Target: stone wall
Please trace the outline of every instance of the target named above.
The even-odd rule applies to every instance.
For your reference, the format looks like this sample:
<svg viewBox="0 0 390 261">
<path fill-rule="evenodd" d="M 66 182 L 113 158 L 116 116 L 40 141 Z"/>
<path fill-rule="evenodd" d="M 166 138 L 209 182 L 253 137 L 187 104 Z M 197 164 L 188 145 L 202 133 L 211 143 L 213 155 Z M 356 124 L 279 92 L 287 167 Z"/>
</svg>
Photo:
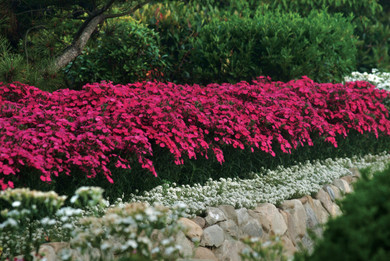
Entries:
<svg viewBox="0 0 390 261">
<path fill-rule="evenodd" d="M 232 206 L 226 205 L 207 208 L 205 217 L 198 216 L 191 219 L 183 218 L 179 220 L 187 229 L 177 235 L 176 241 L 182 248 L 182 253 L 187 256 L 193 256 L 191 260 L 212 260 L 235 261 L 241 260 L 240 253 L 247 246 L 240 240 L 250 237 L 260 238 L 262 242 L 266 242 L 275 236 L 279 237 L 284 247 L 284 254 L 290 257 L 298 250 L 300 245 L 308 249 L 312 249 L 313 243 L 308 235 L 308 229 L 312 230 L 319 236 L 322 232 L 322 226 L 330 216 L 334 217 L 341 214 L 340 209 L 335 200 L 342 198 L 345 193 L 350 193 L 353 189 L 351 185 L 359 176 L 358 170 L 352 170 L 352 175 L 334 180 L 332 184 L 325 185 L 313 197 L 308 195 L 297 199 L 286 200 L 278 206 L 267 203 L 260 204 L 255 209 L 236 209 Z M 67 246 L 65 242 L 44 244 L 41 248 L 46 254 L 46 261 L 57 260 L 56 252 Z M 196 248 L 194 242 L 199 242 Z"/>
<path fill-rule="evenodd" d="M 274 204 L 264 203 L 259 205 L 254 209 L 234 209 L 232 206 L 224 205 L 217 207 L 209 207 L 206 212 L 206 217 L 196 217 L 192 219 L 183 218 L 180 220 L 188 229 L 186 233 L 187 239 L 194 238 L 200 241 L 200 246 L 195 251 L 194 259 L 201 259 L 231 261 L 236 261 L 241 260 L 239 253 L 246 247 L 240 240 L 249 237 L 259 237 L 264 243 L 274 236 L 279 237 L 282 242 L 287 256 L 293 256 L 294 252 L 297 251 L 300 245 L 310 250 L 314 245 L 307 233 L 308 229 L 312 230 L 319 236 L 322 232 L 322 224 L 326 223 L 330 216 L 334 217 L 341 214 L 340 207 L 334 202 L 342 197 L 346 193 L 350 193 L 352 189 L 351 183 L 357 178 L 358 172 L 355 170 L 351 176 L 347 176 L 340 179 L 334 180 L 333 184 L 326 185 L 313 197 L 308 195 L 298 199 L 285 200 L 277 208 Z M 192 244 L 188 239 L 188 243 L 183 243 L 183 249 Z M 190 252 L 189 248 L 186 252 Z"/>
</svg>

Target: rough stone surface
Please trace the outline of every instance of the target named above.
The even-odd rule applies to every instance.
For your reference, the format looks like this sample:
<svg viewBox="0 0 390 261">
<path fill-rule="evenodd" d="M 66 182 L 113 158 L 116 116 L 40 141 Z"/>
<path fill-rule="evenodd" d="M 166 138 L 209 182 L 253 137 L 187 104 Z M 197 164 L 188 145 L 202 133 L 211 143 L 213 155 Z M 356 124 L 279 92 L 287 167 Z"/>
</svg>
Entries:
<svg viewBox="0 0 390 261">
<path fill-rule="evenodd" d="M 289 256 L 293 256 L 297 249 L 294 245 L 290 238 L 286 235 L 285 235 L 281 237 L 281 241 L 283 245 L 284 249 L 283 250 L 285 255 Z"/>
<path fill-rule="evenodd" d="M 249 221 L 250 217 L 247 209 L 243 208 L 236 210 L 237 218 L 237 222 L 238 226 L 240 226 L 247 223 Z"/>
<path fill-rule="evenodd" d="M 42 245 L 47 245 L 53 248 L 56 253 L 57 253 L 63 249 L 68 248 L 70 247 L 70 243 L 66 242 L 49 242 L 51 243 L 46 243 Z"/>
<path fill-rule="evenodd" d="M 341 214 L 341 211 L 339 207 L 333 203 L 328 193 L 327 193 L 322 189 L 321 188 L 317 194 L 316 194 L 315 198 L 319 200 L 321 200 L 320 201 L 325 209 L 327 210 L 330 215 L 334 217 Z"/>
<path fill-rule="evenodd" d="M 260 221 L 265 232 L 270 234 L 271 235 L 282 235 L 285 233 L 287 229 L 287 225 L 278 209 L 272 204 L 268 203 L 264 203 L 259 205 L 253 210 L 258 213 Z"/>
<path fill-rule="evenodd" d="M 344 180 L 349 184 L 353 183 L 354 179 L 354 177 L 349 175 L 347 176 L 341 177 L 342 180 Z"/>
<path fill-rule="evenodd" d="M 310 204 L 308 203 L 307 203 L 303 205 L 306 213 L 306 227 L 309 229 L 313 229 L 317 227 L 319 223 L 315 213 Z"/>
<path fill-rule="evenodd" d="M 194 240 L 200 241 L 201 238 L 203 234 L 203 229 L 196 223 L 189 219 L 185 218 L 181 218 L 177 221 L 180 223 L 185 227 L 185 235 L 192 240 L 196 239 Z"/>
<path fill-rule="evenodd" d="M 203 229 L 205 227 L 206 223 L 205 219 L 201 217 L 197 216 L 191 219 L 191 220 L 197 224 Z"/>
<path fill-rule="evenodd" d="M 328 210 L 330 203 L 331 205 L 331 200 L 329 195 L 322 189 L 320 189 L 314 197 L 319 200 L 323 204 L 324 208 Z"/>
<path fill-rule="evenodd" d="M 45 258 L 46 258 L 47 261 L 52 260 L 54 261 L 57 258 L 55 249 L 52 246 L 48 245 L 42 245 L 39 250 L 39 254 Z"/>
<path fill-rule="evenodd" d="M 284 211 L 288 213 L 287 218 L 287 224 L 291 238 L 294 243 L 297 239 L 298 240 L 304 236 L 306 232 L 306 212 L 300 200 L 295 199 L 291 200 L 286 200 L 282 202 L 281 207 Z"/>
<path fill-rule="evenodd" d="M 331 187 L 334 193 L 335 197 L 336 200 L 340 200 L 342 198 L 342 194 L 339 188 L 331 184 L 327 186 Z"/>
<path fill-rule="evenodd" d="M 304 204 L 308 201 L 308 196 L 304 196 L 299 199 L 303 205 Z"/>
<path fill-rule="evenodd" d="M 307 233 L 306 233 L 302 239 L 301 241 L 303 248 L 309 251 L 309 253 L 312 253 L 314 249 L 314 242 Z"/>
<path fill-rule="evenodd" d="M 204 231 L 203 236 L 200 245 L 202 246 L 217 247 L 221 246 L 225 239 L 223 230 L 217 225 L 213 225 L 209 227 L 207 227 Z"/>
<path fill-rule="evenodd" d="M 336 200 L 336 196 L 334 191 L 333 188 L 328 185 L 326 185 L 322 188 L 325 189 L 323 190 L 327 192 L 333 202 Z"/>
<path fill-rule="evenodd" d="M 262 228 L 260 223 L 255 219 L 251 218 L 246 224 L 242 225 L 241 225 L 240 229 L 242 233 L 241 236 L 243 238 L 247 238 L 248 236 L 253 237 L 261 237 L 263 234 Z"/>
<path fill-rule="evenodd" d="M 248 213 L 250 217 L 255 219 L 259 220 L 259 217 L 260 219 L 259 213 L 258 213 L 251 209 L 248 209 Z"/>
<path fill-rule="evenodd" d="M 212 207 L 208 207 L 206 210 L 206 214 L 207 214 L 205 219 L 208 225 L 213 225 L 219 222 L 224 221 L 227 219 L 223 211 L 218 208 Z"/>
<path fill-rule="evenodd" d="M 237 225 L 234 221 L 229 219 L 230 220 L 224 221 L 218 224 L 225 232 L 226 233 L 230 236 L 234 238 L 238 239 L 240 234 L 240 231 Z"/>
<path fill-rule="evenodd" d="M 332 204 L 332 209 L 331 216 L 334 217 L 342 215 L 342 212 L 339 206 L 335 203 Z"/>
<path fill-rule="evenodd" d="M 313 210 L 316 215 L 318 221 L 322 224 L 326 223 L 329 218 L 329 214 L 326 209 L 325 209 L 319 199 L 313 199 L 312 202 L 311 206 Z"/>
<path fill-rule="evenodd" d="M 222 206 L 218 206 L 218 207 L 225 215 L 227 219 L 232 220 L 237 224 L 238 224 L 237 215 L 236 211 L 234 207 L 230 205 L 220 205 Z"/>
<path fill-rule="evenodd" d="M 342 192 L 346 193 L 350 193 L 351 191 L 351 189 L 348 183 L 348 182 L 343 179 L 337 179 L 333 181 L 333 185 L 334 185 L 339 188 Z"/>
<path fill-rule="evenodd" d="M 230 240 L 225 240 L 220 248 L 216 249 L 214 252 L 218 260 L 229 261 L 241 261 L 241 256 L 240 258 L 239 252 L 240 254 L 245 247 L 245 246 L 242 242 L 238 241 Z"/>
<path fill-rule="evenodd" d="M 176 236 L 176 244 L 180 246 L 181 246 L 180 253 L 185 257 L 191 257 L 193 254 L 193 249 L 194 245 L 191 241 L 187 239 L 185 234 L 181 231 L 180 230 Z"/>
<path fill-rule="evenodd" d="M 209 260 L 218 261 L 217 257 L 215 255 L 210 249 L 203 247 L 199 247 L 195 249 L 194 259 L 205 260 Z"/>
</svg>

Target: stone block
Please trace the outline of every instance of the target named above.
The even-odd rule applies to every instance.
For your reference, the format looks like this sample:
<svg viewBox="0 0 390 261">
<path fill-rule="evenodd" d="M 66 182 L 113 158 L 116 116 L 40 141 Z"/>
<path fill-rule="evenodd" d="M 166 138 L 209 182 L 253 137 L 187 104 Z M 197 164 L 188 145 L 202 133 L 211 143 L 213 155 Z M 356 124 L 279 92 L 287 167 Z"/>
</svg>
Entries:
<svg viewBox="0 0 390 261">
<path fill-rule="evenodd" d="M 200 260 L 209 260 L 218 261 L 218 260 L 214 253 L 209 249 L 204 247 L 199 247 L 195 249 L 195 251 L 194 258 Z"/>
<path fill-rule="evenodd" d="M 238 224 L 237 215 L 236 211 L 234 207 L 230 205 L 222 205 L 217 207 L 225 214 L 226 218 L 233 221 L 237 224 Z"/>
<path fill-rule="evenodd" d="M 217 247 L 221 246 L 225 239 L 223 229 L 221 228 L 217 225 L 213 225 L 211 226 L 206 228 L 203 232 L 203 236 L 200 243 L 200 246 Z"/>
<path fill-rule="evenodd" d="M 294 199 L 292 200 L 285 200 L 281 205 L 281 209 L 290 214 L 288 217 L 288 223 L 287 225 L 293 240 L 297 240 L 301 238 L 305 235 L 306 231 L 306 220 L 307 218 L 305 209 L 302 204 L 300 200 Z"/>
<path fill-rule="evenodd" d="M 265 232 L 270 234 L 271 235 L 282 235 L 286 232 L 287 228 L 287 225 L 282 215 L 279 211 L 273 204 L 268 203 L 264 203 L 259 205 L 253 210 L 258 213 L 260 221 Z"/>
<path fill-rule="evenodd" d="M 190 239 L 200 241 L 201 238 L 203 234 L 203 229 L 196 223 L 189 219 L 183 217 L 179 219 L 178 222 L 183 225 L 185 229 L 184 230 L 185 235 Z"/>
<path fill-rule="evenodd" d="M 209 225 L 213 225 L 219 222 L 227 220 L 227 219 L 224 213 L 221 209 L 213 207 L 207 207 L 206 210 L 206 215 L 205 219 L 207 224 Z"/>
</svg>

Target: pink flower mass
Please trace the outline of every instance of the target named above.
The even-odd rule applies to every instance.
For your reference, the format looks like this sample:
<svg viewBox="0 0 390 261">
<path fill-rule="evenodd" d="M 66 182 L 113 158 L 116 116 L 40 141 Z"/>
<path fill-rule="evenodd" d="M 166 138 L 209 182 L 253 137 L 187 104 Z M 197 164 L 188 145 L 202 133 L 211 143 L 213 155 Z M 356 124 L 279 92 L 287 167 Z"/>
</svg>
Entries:
<svg viewBox="0 0 390 261">
<path fill-rule="evenodd" d="M 252 83 L 242 82 L 236 84 L 180 85 L 171 83 L 147 82 L 119 85 L 104 82 L 85 85 L 81 91 L 63 89 L 50 93 L 22 83 L 0 84 L 0 188 L 14 187 L 11 181 L 5 183 L 4 178 L 9 175 L 17 175 L 21 167 L 29 167 L 41 171 L 41 181 L 49 182 L 61 173 L 70 174 L 71 167 L 79 167 L 90 179 L 100 173 L 104 174 L 109 182 L 113 182 L 108 165 L 112 160 L 117 168 L 130 168 L 128 159 L 132 157 L 138 160 L 142 167 L 157 175 L 153 163 L 153 142 L 171 153 L 176 164 L 183 164 L 183 157 L 195 158 L 199 156 L 207 157 L 211 150 L 221 165 L 224 160 L 221 145 L 226 144 L 240 149 L 249 148 L 253 151 L 259 149 L 273 155 L 272 143 L 278 143 L 283 152 L 288 153 L 299 145 L 313 145 L 311 136 L 315 132 L 337 147 L 336 134 L 346 137 L 351 129 L 361 132 L 372 132 L 378 137 L 379 133 L 390 136 L 390 125 L 388 111 L 382 102 L 389 97 L 389 92 L 378 89 L 366 82 L 348 82 L 344 84 L 316 83 L 306 77 L 299 80 L 287 82 L 273 82 L 268 78 L 260 77 Z"/>
</svg>

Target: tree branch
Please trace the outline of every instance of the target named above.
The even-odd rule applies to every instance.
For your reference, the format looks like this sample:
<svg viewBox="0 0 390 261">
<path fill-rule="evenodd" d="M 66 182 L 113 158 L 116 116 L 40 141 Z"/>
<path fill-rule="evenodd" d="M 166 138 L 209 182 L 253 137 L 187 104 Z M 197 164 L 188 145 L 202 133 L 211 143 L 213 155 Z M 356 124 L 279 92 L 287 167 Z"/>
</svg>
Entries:
<svg viewBox="0 0 390 261">
<path fill-rule="evenodd" d="M 88 41 L 90 37 L 100 23 L 104 21 L 105 18 L 103 14 L 99 14 L 101 15 L 96 16 L 89 21 L 85 26 L 83 30 L 79 35 L 68 48 L 66 48 L 62 54 L 58 57 L 57 58 L 54 63 L 54 70 L 57 71 L 64 67 L 69 63 L 74 60 L 77 56 L 81 54 L 81 53 Z"/>
<path fill-rule="evenodd" d="M 140 8 L 152 0 L 146 0 L 138 4 L 132 8 L 125 12 L 116 14 L 104 14 L 114 3 L 117 0 L 109 0 L 101 9 L 97 10 L 90 15 L 80 28 L 76 35 L 74 40 L 70 46 L 64 50 L 64 52 L 55 60 L 53 68 L 56 72 L 57 71 L 64 67 L 82 53 L 82 51 L 90 38 L 93 32 L 96 30 L 97 26 L 105 20 L 111 18 L 119 17 L 131 14 L 131 13 Z"/>
</svg>

